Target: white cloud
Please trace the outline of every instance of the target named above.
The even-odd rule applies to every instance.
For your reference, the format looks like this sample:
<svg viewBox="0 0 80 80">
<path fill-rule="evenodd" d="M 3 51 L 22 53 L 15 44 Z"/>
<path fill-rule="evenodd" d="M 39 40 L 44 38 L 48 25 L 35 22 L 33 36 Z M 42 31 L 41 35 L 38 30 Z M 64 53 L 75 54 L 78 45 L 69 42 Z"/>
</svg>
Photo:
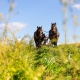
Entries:
<svg viewBox="0 0 80 80">
<path fill-rule="evenodd" d="M 79 10 L 80 10 L 80 4 L 75 4 L 74 3 L 73 8 L 75 8 Z"/>
<path fill-rule="evenodd" d="M 8 28 L 11 30 L 20 30 L 28 25 L 28 24 L 21 22 L 13 22 L 11 23 L 6 24 L 8 25 L 4 24 L 0 24 L 0 28 L 4 29 L 6 25 L 7 27 Z"/>
</svg>

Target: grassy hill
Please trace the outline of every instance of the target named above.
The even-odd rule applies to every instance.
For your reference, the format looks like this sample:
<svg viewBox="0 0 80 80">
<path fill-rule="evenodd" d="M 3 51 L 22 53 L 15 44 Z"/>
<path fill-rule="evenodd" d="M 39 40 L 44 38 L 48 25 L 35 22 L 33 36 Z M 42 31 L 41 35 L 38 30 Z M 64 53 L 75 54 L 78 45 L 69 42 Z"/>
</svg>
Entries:
<svg viewBox="0 0 80 80">
<path fill-rule="evenodd" d="M 6 44 L 1 42 L 0 45 L 0 80 L 80 80 L 80 45 L 79 43 L 75 44 L 61 45 L 60 45 L 56 47 L 47 46 L 43 46 L 42 48 L 37 50 L 32 44 L 26 44 L 23 42 L 14 41 L 16 42 L 14 43 L 10 42 L 12 43 Z"/>
</svg>

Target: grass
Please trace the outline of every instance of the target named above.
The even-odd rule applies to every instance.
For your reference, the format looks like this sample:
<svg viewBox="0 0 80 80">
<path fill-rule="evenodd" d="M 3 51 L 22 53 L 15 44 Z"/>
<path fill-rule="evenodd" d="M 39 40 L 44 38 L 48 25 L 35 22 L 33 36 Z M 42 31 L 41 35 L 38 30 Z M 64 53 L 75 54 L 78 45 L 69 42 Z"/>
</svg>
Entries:
<svg viewBox="0 0 80 80">
<path fill-rule="evenodd" d="M 79 42 L 78 44 L 74 44 L 60 45 L 58 47 L 44 46 L 40 49 L 38 50 L 31 44 L 27 44 L 23 42 L 19 42 L 17 41 L 14 43 L 10 42 L 9 44 L 1 43 L 0 44 L 0 80 L 79 80 L 80 78 L 80 46 Z"/>
</svg>

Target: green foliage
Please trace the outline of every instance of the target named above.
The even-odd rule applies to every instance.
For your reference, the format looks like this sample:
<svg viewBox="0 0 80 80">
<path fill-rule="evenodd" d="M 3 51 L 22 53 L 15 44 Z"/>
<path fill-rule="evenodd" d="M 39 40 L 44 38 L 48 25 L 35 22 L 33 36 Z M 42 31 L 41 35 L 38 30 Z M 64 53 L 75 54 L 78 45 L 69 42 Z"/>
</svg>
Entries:
<svg viewBox="0 0 80 80">
<path fill-rule="evenodd" d="M 25 43 L 20 41 L 19 43 L 18 39 L 15 43 L 10 42 L 9 44 L 1 43 L 0 44 L 0 80 L 74 80 L 72 79 L 76 80 L 80 79 L 80 57 L 79 52 L 80 54 L 80 49 L 79 44 L 64 45 L 60 45 L 57 47 L 45 46 L 41 46 L 43 47 L 37 50 L 33 45 L 25 44 Z M 75 45 L 75 49 L 74 47 Z"/>
</svg>

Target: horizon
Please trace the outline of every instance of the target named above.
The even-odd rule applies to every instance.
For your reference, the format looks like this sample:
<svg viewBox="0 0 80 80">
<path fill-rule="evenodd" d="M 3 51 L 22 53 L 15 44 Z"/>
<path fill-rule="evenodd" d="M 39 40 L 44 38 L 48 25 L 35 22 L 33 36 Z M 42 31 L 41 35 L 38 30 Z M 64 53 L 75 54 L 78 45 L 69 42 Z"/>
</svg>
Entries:
<svg viewBox="0 0 80 80">
<path fill-rule="evenodd" d="M 15 35 L 19 38 L 17 39 L 21 39 L 23 36 L 28 35 L 33 36 L 33 35 L 37 28 L 37 26 L 42 26 L 43 30 L 46 31 L 45 33 L 47 35 L 49 34 L 47 33 L 46 32 L 48 32 L 49 31 L 51 27 L 51 23 L 54 22 L 52 23 L 56 22 L 58 30 L 60 34 L 59 41 L 58 39 L 58 44 L 61 43 L 65 43 L 65 34 L 66 34 L 66 39 L 67 39 L 66 41 L 69 42 L 79 42 L 80 40 L 80 32 L 79 33 L 80 27 L 80 23 L 78 18 L 80 18 L 80 1 L 77 2 L 73 4 L 69 1 L 74 1 L 72 0 L 68 0 L 69 4 L 69 8 L 67 9 L 68 13 L 68 17 L 67 28 L 68 33 L 65 32 L 63 25 L 64 17 L 65 16 L 62 10 L 63 6 L 60 2 L 60 0 L 52 1 L 54 0 L 48 1 L 50 0 L 46 0 L 34 1 L 36 0 L 30 1 L 32 0 L 26 1 L 16 0 L 14 4 L 12 6 L 14 9 L 12 13 L 11 14 L 13 15 L 9 15 L 10 12 L 9 10 L 11 5 L 10 2 L 1 0 L 0 3 L 0 12 L 1 16 L 5 17 L 3 18 L 8 18 L 8 15 L 10 18 L 8 20 L 8 26 L 12 31 L 19 30 L 19 32 Z M 74 25 L 74 20 L 72 18 L 72 14 L 70 9 L 71 7 L 74 11 L 74 14 L 77 15 L 77 20 L 75 17 L 75 19 L 78 23 L 78 24 L 75 28 Z M 2 21 L 0 23 L 0 28 L 5 28 L 5 23 L 6 22 Z M 78 36 L 79 36 L 77 39 L 75 39 L 72 37 L 76 35 L 75 34 Z M 77 24 L 76 22 L 75 24 Z"/>
</svg>

